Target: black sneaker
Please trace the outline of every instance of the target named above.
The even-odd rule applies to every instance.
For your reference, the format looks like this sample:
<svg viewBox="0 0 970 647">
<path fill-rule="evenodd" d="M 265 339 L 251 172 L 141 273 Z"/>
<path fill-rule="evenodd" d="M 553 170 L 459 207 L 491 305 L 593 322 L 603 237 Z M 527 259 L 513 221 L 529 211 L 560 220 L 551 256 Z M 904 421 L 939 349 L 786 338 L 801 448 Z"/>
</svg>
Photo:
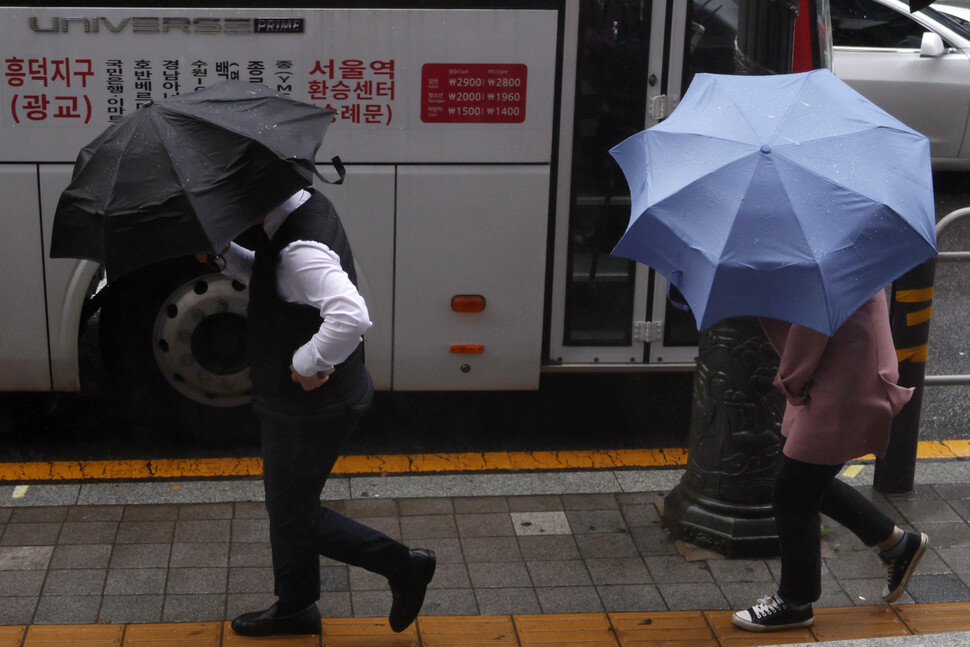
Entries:
<svg viewBox="0 0 970 647">
<path fill-rule="evenodd" d="M 778 631 L 812 625 L 814 620 L 811 604 L 796 608 L 783 600 L 775 594 L 758 600 L 754 606 L 746 610 L 734 613 L 731 620 L 735 626 L 748 631 L 761 632 Z"/>
<path fill-rule="evenodd" d="M 881 595 L 886 603 L 891 603 L 897 600 L 904 592 L 920 560 L 928 547 L 928 536 L 924 533 L 905 531 L 902 547 L 898 555 L 894 555 L 896 550 L 889 551 L 891 557 L 882 553 L 878 554 L 887 567 L 888 572 L 886 585 Z"/>
</svg>

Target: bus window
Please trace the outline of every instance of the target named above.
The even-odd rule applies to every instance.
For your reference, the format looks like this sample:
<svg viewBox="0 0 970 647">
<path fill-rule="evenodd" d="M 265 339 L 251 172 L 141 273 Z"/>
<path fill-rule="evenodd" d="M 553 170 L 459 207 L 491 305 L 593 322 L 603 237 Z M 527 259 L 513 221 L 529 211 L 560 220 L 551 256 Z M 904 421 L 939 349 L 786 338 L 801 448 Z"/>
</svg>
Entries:
<svg viewBox="0 0 970 647">
<path fill-rule="evenodd" d="M 628 260 L 610 256 L 610 252 L 624 231 L 629 218 L 630 200 L 627 184 L 618 166 L 609 154 L 609 148 L 643 129 L 645 123 L 647 50 L 650 32 L 651 4 L 649 0 L 582 0 L 580 7 L 573 156 L 569 224 L 569 251 L 564 334 L 564 344 L 576 346 L 626 346 L 631 343 L 636 264 Z"/>
</svg>

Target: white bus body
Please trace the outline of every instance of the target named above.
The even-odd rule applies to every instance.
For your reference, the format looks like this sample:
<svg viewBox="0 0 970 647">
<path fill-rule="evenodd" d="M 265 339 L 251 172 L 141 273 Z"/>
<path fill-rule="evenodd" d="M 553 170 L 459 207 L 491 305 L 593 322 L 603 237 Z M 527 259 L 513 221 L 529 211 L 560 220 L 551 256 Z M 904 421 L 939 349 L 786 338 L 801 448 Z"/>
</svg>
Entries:
<svg viewBox="0 0 970 647">
<path fill-rule="evenodd" d="M 78 340 L 100 270 L 90 261 L 48 258 L 51 226 L 57 200 L 70 179 L 77 152 L 110 124 L 149 100 L 182 93 L 229 77 L 261 83 L 339 112 L 319 153 L 320 171 L 333 176 L 328 160 L 337 154 L 348 168 L 344 185 L 317 185 L 338 208 L 354 247 L 361 287 L 375 325 L 366 337 L 366 362 L 381 390 L 459 390 L 536 389 L 542 370 L 690 370 L 696 349 L 692 318 L 671 312 L 664 298 L 666 283 L 647 268 L 608 255 L 630 214 L 626 183 L 606 152 L 610 146 L 663 117 L 677 102 L 688 74 L 730 66 L 730 43 L 717 43 L 717 28 L 700 29 L 688 0 L 627 0 L 615 2 L 537 0 L 533 2 L 391 3 L 366 8 L 0 7 L 0 323 L 0 390 L 69 391 L 79 389 Z M 116 366 L 137 365 L 123 379 L 140 382 L 139 372 L 161 372 L 174 397 L 192 401 L 206 409 L 237 408 L 247 400 L 246 367 L 220 365 L 219 348 L 200 359 L 189 341 L 199 321 L 216 311 L 244 315 L 245 294 L 217 275 L 204 277 L 209 296 L 182 293 L 175 324 L 163 312 L 179 288 L 193 285 L 193 276 L 171 286 L 171 269 L 164 266 L 109 286 L 99 306 L 112 309 L 114 325 L 100 332 Z M 152 332 L 152 349 L 106 338 L 140 317 Z M 167 329 L 180 331 L 186 342 L 179 355 L 166 358 L 156 347 Z M 483 295 L 487 306 L 480 313 L 453 312 L 454 295 Z M 471 345 L 481 353 L 453 352 Z"/>
</svg>

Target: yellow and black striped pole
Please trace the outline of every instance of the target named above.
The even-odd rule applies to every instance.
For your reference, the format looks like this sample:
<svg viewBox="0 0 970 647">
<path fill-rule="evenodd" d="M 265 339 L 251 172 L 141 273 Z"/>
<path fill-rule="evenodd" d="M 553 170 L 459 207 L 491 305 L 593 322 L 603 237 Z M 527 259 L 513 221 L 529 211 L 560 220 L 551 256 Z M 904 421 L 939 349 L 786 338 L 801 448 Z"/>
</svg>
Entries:
<svg viewBox="0 0 970 647">
<path fill-rule="evenodd" d="M 893 284 L 890 311 L 891 327 L 898 360 L 900 386 L 915 388 L 913 397 L 893 420 L 890 440 L 885 456 L 876 460 L 874 482 L 875 489 L 886 494 L 912 492 L 914 483 L 921 408 L 928 348 L 929 330 L 934 292 L 934 280 L 936 259 L 932 258 L 902 276 Z"/>
</svg>

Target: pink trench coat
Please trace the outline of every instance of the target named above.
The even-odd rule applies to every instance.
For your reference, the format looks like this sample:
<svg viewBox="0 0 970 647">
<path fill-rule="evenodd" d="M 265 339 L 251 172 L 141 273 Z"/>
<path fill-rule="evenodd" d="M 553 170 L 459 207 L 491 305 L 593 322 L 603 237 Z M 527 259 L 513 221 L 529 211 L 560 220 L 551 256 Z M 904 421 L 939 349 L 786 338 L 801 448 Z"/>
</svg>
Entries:
<svg viewBox="0 0 970 647">
<path fill-rule="evenodd" d="M 913 390 L 898 386 L 898 363 L 892 339 L 885 293 L 881 290 L 851 316 L 831 337 L 805 327 L 772 319 L 761 319 L 762 328 L 781 359 L 774 383 L 786 396 L 788 403 L 782 424 L 782 433 L 786 438 L 784 454 L 796 460 L 813 464 L 836 465 L 867 454 L 884 455 L 889 439 L 891 419 L 910 399 Z"/>
</svg>

